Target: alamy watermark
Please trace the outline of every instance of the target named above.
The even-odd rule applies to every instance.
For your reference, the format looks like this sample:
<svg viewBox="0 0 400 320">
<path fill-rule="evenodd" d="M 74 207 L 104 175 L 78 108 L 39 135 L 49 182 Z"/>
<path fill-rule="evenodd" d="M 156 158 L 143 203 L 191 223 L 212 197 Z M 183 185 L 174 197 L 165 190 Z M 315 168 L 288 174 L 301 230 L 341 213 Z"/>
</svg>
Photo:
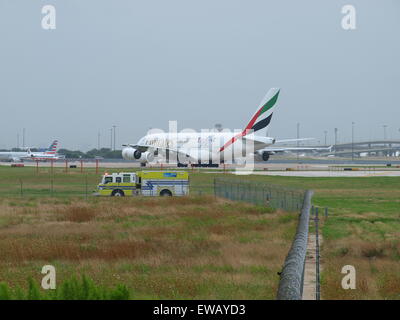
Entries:
<svg viewBox="0 0 400 320">
<path fill-rule="evenodd" d="M 46 290 L 52 289 L 52 290 L 56 289 L 56 270 L 54 266 L 50 265 L 46 265 L 42 267 L 41 273 L 45 275 L 42 279 L 41 283 L 41 287 Z"/>
<path fill-rule="evenodd" d="M 356 270 L 354 266 L 350 265 L 346 265 L 342 267 L 341 273 L 346 275 L 342 278 L 341 284 L 342 288 L 346 290 L 351 289 L 356 289 Z"/>
<path fill-rule="evenodd" d="M 44 7 L 43 5 L 41 12 L 44 16 L 43 16 L 41 21 L 41 25 L 44 30 L 55 30 L 56 28 L 56 10 L 54 6 L 52 5 L 45 5 Z"/>
<path fill-rule="evenodd" d="M 343 6 L 341 11 L 344 16 L 343 16 L 341 21 L 341 25 L 344 30 L 355 30 L 356 28 L 356 10 L 354 6 L 352 5 L 346 5 L 344 6 Z"/>
</svg>

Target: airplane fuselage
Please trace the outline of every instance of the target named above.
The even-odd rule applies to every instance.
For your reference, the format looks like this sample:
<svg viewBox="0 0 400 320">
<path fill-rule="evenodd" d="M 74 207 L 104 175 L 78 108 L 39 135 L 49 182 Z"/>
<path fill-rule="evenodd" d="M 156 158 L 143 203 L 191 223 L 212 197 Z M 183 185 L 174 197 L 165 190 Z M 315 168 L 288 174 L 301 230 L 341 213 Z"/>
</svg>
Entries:
<svg viewBox="0 0 400 320">
<path fill-rule="evenodd" d="M 210 149 L 214 152 L 219 151 L 224 145 L 228 141 L 235 137 L 239 133 L 225 132 L 211 132 L 207 133 L 197 132 L 192 132 L 188 133 L 179 133 L 173 134 L 163 133 L 146 135 L 138 141 L 138 145 L 147 145 L 156 148 L 167 148 L 176 149 L 180 148 L 191 149 L 195 148 L 204 149 Z M 274 138 L 260 136 L 248 135 L 245 141 L 249 141 L 249 138 L 254 138 L 254 151 L 274 144 Z M 232 144 L 238 151 L 242 149 L 244 140 L 238 139 Z"/>
<path fill-rule="evenodd" d="M 20 161 L 20 159 L 28 155 L 28 153 L 26 152 L 0 152 L 0 161 Z"/>
<path fill-rule="evenodd" d="M 184 162 L 196 160 L 207 161 L 220 162 L 221 160 L 231 162 L 233 159 L 242 158 L 259 150 L 271 145 L 275 142 L 275 138 L 260 136 L 256 136 L 253 134 L 248 134 L 245 139 L 241 139 L 235 138 L 241 133 L 225 132 L 181 132 L 177 133 L 157 133 L 146 135 L 138 141 L 137 146 L 143 146 L 140 151 L 134 155 L 134 147 L 128 147 L 124 149 L 122 154 L 125 159 L 132 160 L 136 159 L 142 162 L 148 162 L 149 158 L 139 156 L 151 149 L 156 155 L 160 154 L 165 155 L 165 150 L 169 150 L 170 154 L 179 153 L 179 157 L 178 162 Z M 146 146 L 146 150 L 142 149 Z"/>
</svg>

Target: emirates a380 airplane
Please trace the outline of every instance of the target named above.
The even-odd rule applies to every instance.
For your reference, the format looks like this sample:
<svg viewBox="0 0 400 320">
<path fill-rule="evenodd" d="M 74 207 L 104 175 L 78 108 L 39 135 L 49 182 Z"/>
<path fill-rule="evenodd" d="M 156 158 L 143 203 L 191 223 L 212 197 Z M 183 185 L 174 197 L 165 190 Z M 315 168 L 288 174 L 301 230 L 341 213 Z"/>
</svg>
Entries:
<svg viewBox="0 0 400 320">
<path fill-rule="evenodd" d="M 272 137 L 268 137 L 255 134 L 265 128 L 270 124 L 272 117 L 274 108 L 277 102 L 280 91 L 278 88 L 272 88 L 268 92 L 243 130 L 237 133 L 227 132 L 190 132 L 168 133 L 155 133 L 149 134 L 141 138 L 137 144 L 130 144 L 122 145 L 125 147 L 122 151 L 123 158 L 129 160 L 137 160 L 144 164 L 153 162 L 156 156 L 161 156 L 168 160 L 176 158 L 178 165 L 182 164 L 191 163 L 195 165 L 208 166 L 215 166 L 216 164 L 233 162 L 237 159 L 244 157 L 244 152 L 248 156 L 250 152 L 254 156 L 260 156 L 264 161 L 268 161 L 270 155 L 280 152 L 291 151 L 301 151 L 320 150 L 328 148 L 286 147 L 275 147 L 274 144 L 279 143 L 309 140 L 313 138 L 277 140 Z"/>
</svg>

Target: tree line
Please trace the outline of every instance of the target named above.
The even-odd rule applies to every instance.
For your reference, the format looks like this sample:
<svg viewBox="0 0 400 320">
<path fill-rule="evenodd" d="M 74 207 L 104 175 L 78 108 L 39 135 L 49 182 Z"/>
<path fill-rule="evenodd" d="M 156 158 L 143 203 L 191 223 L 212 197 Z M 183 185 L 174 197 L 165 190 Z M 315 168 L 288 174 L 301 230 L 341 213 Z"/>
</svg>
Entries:
<svg viewBox="0 0 400 320">
<path fill-rule="evenodd" d="M 86 152 L 83 152 L 78 150 L 60 149 L 57 153 L 61 155 L 65 155 L 66 158 L 84 158 L 93 159 L 97 157 L 100 157 L 108 159 L 122 159 L 122 151 L 120 150 L 114 150 L 114 151 L 108 148 L 102 148 L 100 149 L 92 149 Z"/>
</svg>

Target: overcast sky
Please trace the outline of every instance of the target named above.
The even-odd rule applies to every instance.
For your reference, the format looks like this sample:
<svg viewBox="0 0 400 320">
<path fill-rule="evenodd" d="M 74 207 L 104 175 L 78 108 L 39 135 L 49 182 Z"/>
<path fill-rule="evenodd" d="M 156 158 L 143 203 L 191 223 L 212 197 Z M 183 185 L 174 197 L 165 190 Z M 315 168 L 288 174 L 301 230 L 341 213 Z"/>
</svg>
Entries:
<svg viewBox="0 0 400 320">
<path fill-rule="evenodd" d="M 216 122 L 232 129 L 243 128 L 270 87 L 282 87 L 280 99 L 269 129 L 269 134 L 278 138 L 296 138 L 296 122 L 301 123 L 301 137 L 314 137 L 323 142 L 324 130 L 328 130 L 328 143 L 333 143 L 333 129 L 338 127 L 340 141 L 351 140 L 351 121 L 355 122 L 355 140 L 383 138 L 383 125 L 388 125 L 387 136 L 400 139 L 400 1 L 396 0 L 302 0 L 248 0 L 150 0 L 0 0 L 0 105 L 1 111 L 0 148 L 16 146 L 18 132 L 22 137 L 22 128 L 26 127 L 26 146 L 48 146 L 53 138 L 59 138 L 62 147 L 87 149 L 97 147 L 97 134 L 101 132 L 101 146 L 110 146 L 110 127 L 117 124 L 117 146 L 123 143 L 135 143 L 150 127 L 167 129 L 169 120 L 178 120 L 178 128 L 212 128 Z M 353 4 L 357 11 L 357 30 L 346 31 L 341 28 L 341 7 L 347 4 Z M 41 28 L 42 7 L 48 4 L 56 7 L 56 30 L 45 30 Z"/>
</svg>

